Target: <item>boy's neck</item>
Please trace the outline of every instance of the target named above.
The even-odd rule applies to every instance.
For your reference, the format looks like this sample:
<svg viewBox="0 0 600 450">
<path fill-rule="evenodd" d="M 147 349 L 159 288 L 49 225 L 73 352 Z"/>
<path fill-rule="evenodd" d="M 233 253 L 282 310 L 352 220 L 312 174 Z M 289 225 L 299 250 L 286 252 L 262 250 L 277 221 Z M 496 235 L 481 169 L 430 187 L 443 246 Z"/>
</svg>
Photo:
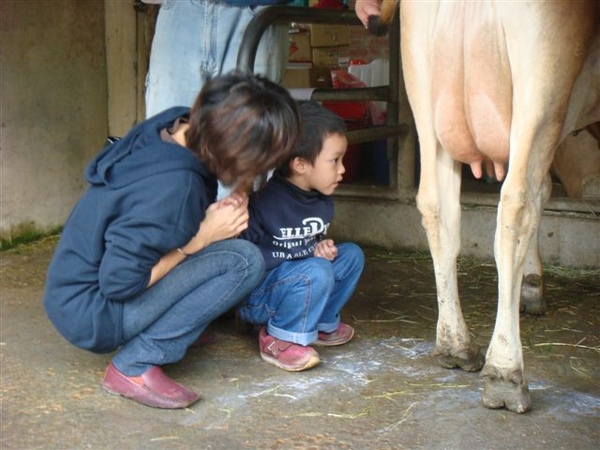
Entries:
<svg viewBox="0 0 600 450">
<path fill-rule="evenodd" d="M 283 178 L 300 189 L 304 191 L 309 192 L 312 190 L 310 186 L 308 184 L 305 177 L 303 175 L 295 173 L 293 173 L 288 176 L 284 177 Z"/>
</svg>

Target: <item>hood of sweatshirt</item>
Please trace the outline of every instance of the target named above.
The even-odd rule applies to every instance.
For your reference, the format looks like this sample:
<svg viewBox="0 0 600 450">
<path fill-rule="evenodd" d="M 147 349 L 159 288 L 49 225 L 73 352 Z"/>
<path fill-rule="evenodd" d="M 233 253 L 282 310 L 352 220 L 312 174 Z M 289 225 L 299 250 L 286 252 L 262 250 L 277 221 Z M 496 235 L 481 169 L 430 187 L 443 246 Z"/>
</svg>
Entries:
<svg viewBox="0 0 600 450">
<path fill-rule="evenodd" d="M 93 185 L 104 185 L 112 189 L 118 189 L 156 174 L 176 170 L 186 169 L 196 172 L 205 179 L 207 187 L 214 188 L 216 194 L 216 178 L 204 167 L 196 156 L 188 149 L 175 143 L 167 142 L 161 138 L 160 133 L 162 129 L 171 127 L 178 118 L 189 116 L 189 108 L 183 107 L 173 107 L 137 125 L 123 138 L 103 148 L 89 164 L 85 173 L 86 180 Z"/>
</svg>

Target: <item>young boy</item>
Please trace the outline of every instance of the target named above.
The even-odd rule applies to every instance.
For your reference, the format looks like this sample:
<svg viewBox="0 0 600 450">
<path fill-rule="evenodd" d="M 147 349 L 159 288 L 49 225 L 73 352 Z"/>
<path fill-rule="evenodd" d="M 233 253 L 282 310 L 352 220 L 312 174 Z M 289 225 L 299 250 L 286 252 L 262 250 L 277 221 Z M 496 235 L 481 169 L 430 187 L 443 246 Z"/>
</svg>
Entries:
<svg viewBox="0 0 600 450">
<path fill-rule="evenodd" d="M 354 243 L 336 244 L 325 236 L 333 217 L 334 207 L 332 194 L 338 186 L 345 171 L 342 160 L 347 148 L 344 123 L 341 118 L 315 102 L 299 102 L 301 133 L 287 162 L 279 167 L 263 189 L 252 194 L 249 205 L 249 228 L 242 233 L 242 237 L 255 243 L 261 251 L 265 260 L 266 273 L 262 281 L 240 306 L 240 316 L 245 320 L 256 325 L 263 325 L 259 333 L 260 354 L 264 360 L 286 371 L 301 371 L 319 364 L 319 354 L 310 344 L 328 346 L 342 345 L 350 341 L 354 334 L 352 326 L 340 322 L 340 312 L 354 291 L 364 266 L 363 251 Z"/>
</svg>

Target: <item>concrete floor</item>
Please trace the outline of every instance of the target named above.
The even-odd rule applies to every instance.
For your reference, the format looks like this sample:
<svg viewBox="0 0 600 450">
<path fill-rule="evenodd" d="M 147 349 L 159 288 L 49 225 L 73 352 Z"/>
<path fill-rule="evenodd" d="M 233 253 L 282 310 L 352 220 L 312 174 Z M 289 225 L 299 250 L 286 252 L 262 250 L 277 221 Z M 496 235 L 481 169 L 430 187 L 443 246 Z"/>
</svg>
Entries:
<svg viewBox="0 0 600 450">
<path fill-rule="evenodd" d="M 210 327 L 219 337 L 218 344 L 192 349 L 180 363 L 164 369 L 171 377 L 203 393 L 203 399 L 189 409 L 170 411 L 149 408 L 103 391 L 99 384 L 111 355 L 95 355 L 72 347 L 50 326 L 41 305 L 45 271 L 55 243 L 50 240 L 0 254 L 1 334 L 0 338 L 2 407 L 0 449 L 378 449 L 593 449 L 600 441 L 600 271 L 550 273 L 546 280 L 550 311 L 543 317 L 522 316 L 521 324 L 526 368 L 534 409 L 523 416 L 503 410 L 488 410 L 479 402 L 482 383 L 477 374 L 439 368 L 429 355 L 435 340 L 436 299 L 429 257 L 417 254 L 391 254 L 369 249 L 366 270 L 355 295 L 344 312 L 344 319 L 356 328 L 356 338 L 345 346 L 320 350 L 322 363 L 314 369 L 299 373 L 287 373 L 263 362 L 259 357 L 255 335 L 229 314 Z M 478 342 L 485 347 L 490 337 L 495 313 L 495 271 L 492 265 L 467 260 L 460 266 L 464 313 Z"/>
</svg>

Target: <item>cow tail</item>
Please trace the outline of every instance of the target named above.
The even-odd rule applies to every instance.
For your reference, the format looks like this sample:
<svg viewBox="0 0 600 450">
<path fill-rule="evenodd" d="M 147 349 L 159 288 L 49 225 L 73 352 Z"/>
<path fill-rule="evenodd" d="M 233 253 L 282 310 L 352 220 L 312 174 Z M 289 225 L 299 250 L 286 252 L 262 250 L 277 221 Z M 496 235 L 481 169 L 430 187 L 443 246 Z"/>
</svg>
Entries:
<svg viewBox="0 0 600 450">
<path fill-rule="evenodd" d="M 396 12 L 397 12 L 399 0 L 382 0 L 381 11 L 381 16 L 369 16 L 368 21 L 368 29 L 369 33 L 378 36 L 382 36 L 387 34 L 389 26 L 393 19 Z"/>
</svg>

